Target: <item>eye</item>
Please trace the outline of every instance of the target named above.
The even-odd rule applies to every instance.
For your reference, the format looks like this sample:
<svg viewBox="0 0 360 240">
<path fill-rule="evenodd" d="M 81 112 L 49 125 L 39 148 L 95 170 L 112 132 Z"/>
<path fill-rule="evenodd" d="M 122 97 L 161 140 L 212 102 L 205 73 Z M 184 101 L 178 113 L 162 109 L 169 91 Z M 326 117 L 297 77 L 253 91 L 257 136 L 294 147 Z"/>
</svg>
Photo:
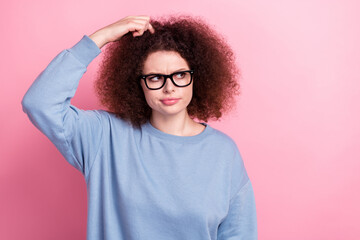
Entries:
<svg viewBox="0 0 360 240">
<path fill-rule="evenodd" d="M 155 82 L 156 81 L 160 81 L 162 78 L 162 76 L 158 75 L 150 75 L 152 76 L 148 76 L 147 79 L 147 80 Z"/>
<path fill-rule="evenodd" d="M 177 73 L 175 73 L 175 77 L 178 79 L 184 78 L 186 74 L 187 73 L 181 72 Z"/>
</svg>

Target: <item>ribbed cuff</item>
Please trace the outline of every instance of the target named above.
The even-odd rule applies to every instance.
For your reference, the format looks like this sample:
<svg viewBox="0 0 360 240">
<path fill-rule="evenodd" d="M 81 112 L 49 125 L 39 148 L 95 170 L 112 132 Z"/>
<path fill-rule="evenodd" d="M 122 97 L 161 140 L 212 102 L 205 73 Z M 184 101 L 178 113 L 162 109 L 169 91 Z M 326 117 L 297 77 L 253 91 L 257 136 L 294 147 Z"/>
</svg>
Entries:
<svg viewBox="0 0 360 240">
<path fill-rule="evenodd" d="M 86 35 L 84 35 L 81 40 L 72 47 L 73 48 L 67 49 L 73 54 L 74 54 L 77 59 L 87 67 L 93 59 L 101 53 L 101 49 L 95 44 L 95 42 Z"/>
</svg>

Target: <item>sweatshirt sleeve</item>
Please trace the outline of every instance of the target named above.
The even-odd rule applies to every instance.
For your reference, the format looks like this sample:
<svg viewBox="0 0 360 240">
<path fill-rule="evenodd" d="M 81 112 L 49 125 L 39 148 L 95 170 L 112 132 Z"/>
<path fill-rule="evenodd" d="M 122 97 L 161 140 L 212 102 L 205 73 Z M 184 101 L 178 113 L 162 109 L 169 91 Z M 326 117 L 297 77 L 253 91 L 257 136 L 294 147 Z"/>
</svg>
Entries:
<svg viewBox="0 0 360 240">
<path fill-rule="evenodd" d="M 229 206 L 228 214 L 218 227 L 218 240 L 255 240 L 258 238 L 257 233 L 257 220 L 255 200 L 254 193 L 251 182 L 246 171 L 246 170 L 240 153 L 236 146 L 231 175 L 231 196 Z"/>
<path fill-rule="evenodd" d="M 27 114 L 30 120 L 56 147 L 70 164 L 81 172 L 86 178 L 94 161 L 101 142 L 103 129 L 101 110 L 83 110 L 71 105 L 70 101 L 75 93 L 81 78 L 86 71 L 87 67 L 94 58 L 102 52 L 95 43 L 85 34 L 80 41 L 71 48 L 61 51 L 37 77 L 25 94 L 21 102 L 23 111 Z"/>
<path fill-rule="evenodd" d="M 249 179 L 247 182 L 231 200 L 228 214 L 224 221 L 219 225 L 218 234 L 218 240 L 258 240 L 257 231 L 257 222 L 254 193 L 251 183 Z"/>
</svg>

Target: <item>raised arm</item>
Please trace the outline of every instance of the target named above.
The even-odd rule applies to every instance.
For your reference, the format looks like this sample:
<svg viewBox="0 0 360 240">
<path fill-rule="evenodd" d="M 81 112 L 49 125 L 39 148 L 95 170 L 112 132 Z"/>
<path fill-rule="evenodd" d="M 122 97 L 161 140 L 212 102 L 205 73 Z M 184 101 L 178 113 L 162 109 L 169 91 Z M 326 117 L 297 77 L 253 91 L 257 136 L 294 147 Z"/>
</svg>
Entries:
<svg viewBox="0 0 360 240">
<path fill-rule="evenodd" d="M 109 42 L 118 40 L 128 32 L 133 31 L 133 36 L 140 36 L 148 29 L 154 31 L 152 27 L 149 23 L 149 18 L 145 16 L 131 16 L 122 19 L 112 24 L 97 31 L 90 36 L 84 35 L 82 39 L 72 47 L 59 53 L 39 75 L 28 89 L 21 102 L 23 111 L 27 114 L 30 120 L 41 132 L 45 134 L 61 153 L 70 164 L 87 176 L 96 157 L 97 152 L 101 142 L 101 138 L 104 125 L 102 110 L 82 110 L 70 104 L 70 102 L 75 93 L 81 78 L 86 71 L 89 64 L 95 57 L 101 53 L 100 48 Z"/>
</svg>

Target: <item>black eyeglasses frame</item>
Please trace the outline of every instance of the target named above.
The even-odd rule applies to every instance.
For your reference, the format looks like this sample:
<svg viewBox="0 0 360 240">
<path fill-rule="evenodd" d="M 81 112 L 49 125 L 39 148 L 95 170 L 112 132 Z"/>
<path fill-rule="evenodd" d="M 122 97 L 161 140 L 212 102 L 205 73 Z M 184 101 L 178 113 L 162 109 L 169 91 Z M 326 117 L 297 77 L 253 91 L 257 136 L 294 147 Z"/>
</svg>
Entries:
<svg viewBox="0 0 360 240">
<path fill-rule="evenodd" d="M 149 74 L 140 76 L 140 78 L 144 80 L 146 87 L 150 90 L 157 90 L 163 88 L 166 83 L 167 79 L 167 78 L 171 78 L 170 79 L 175 86 L 180 87 L 184 87 L 188 86 L 192 83 L 194 70 L 186 70 L 184 71 L 178 71 L 173 73 L 169 75 L 161 74 Z M 181 86 L 177 85 L 173 79 L 173 76 L 180 73 L 184 73 L 185 72 L 189 72 L 190 74 L 190 81 L 187 85 Z M 164 77 L 164 81 L 162 85 L 160 87 L 156 88 L 150 88 L 147 83 L 146 78 L 149 76 L 160 76 Z"/>
</svg>

